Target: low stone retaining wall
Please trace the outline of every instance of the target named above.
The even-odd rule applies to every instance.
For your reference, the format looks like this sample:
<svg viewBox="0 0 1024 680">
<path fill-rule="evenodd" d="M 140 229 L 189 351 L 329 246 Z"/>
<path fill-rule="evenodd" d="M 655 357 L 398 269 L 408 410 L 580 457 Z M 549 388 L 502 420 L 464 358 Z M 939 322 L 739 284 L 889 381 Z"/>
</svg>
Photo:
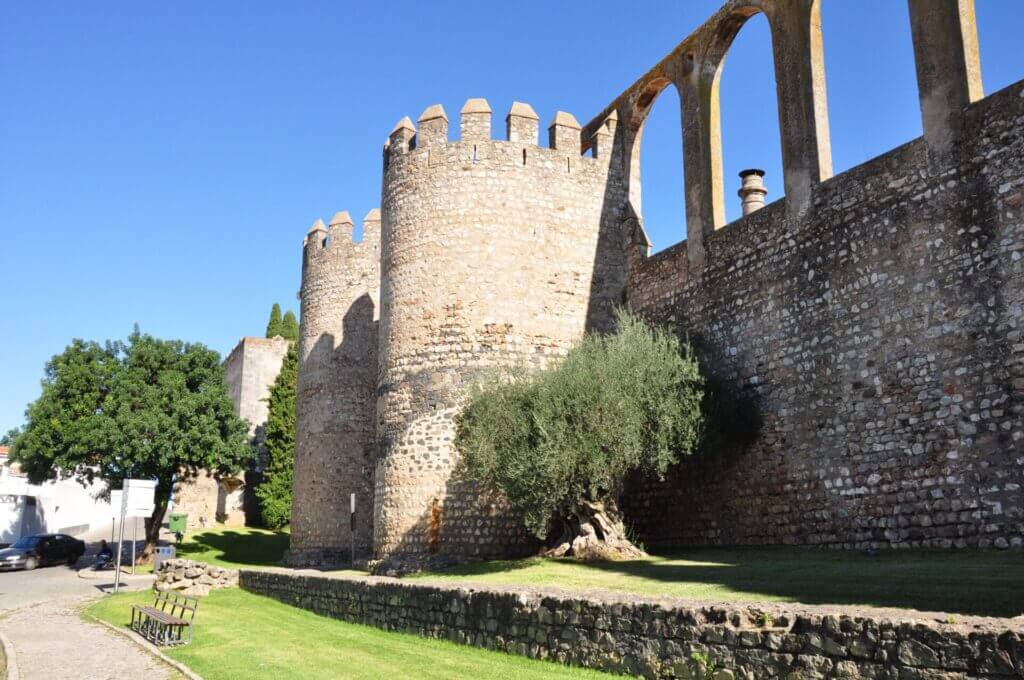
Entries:
<svg viewBox="0 0 1024 680">
<path fill-rule="evenodd" d="M 967 618 L 956 624 L 868 615 L 828 615 L 826 608 L 795 605 L 731 606 L 697 605 L 681 600 L 657 600 L 607 593 L 576 595 L 562 591 L 519 588 L 459 587 L 447 584 L 373 577 L 344 578 L 279 571 L 242 570 L 239 583 L 243 589 L 338 619 L 542 659 L 651 678 L 704 678 L 691 654 L 702 653 L 720 670 L 710 676 L 725 680 L 864 678 L 902 680 L 931 680 L 1004 679 L 1024 677 L 1024 620 Z"/>
<path fill-rule="evenodd" d="M 210 589 L 234 586 L 238 584 L 239 576 L 238 570 L 228 569 L 190 560 L 174 558 L 163 561 L 155 571 L 156 578 L 153 588 L 158 591 L 178 590 L 183 594 L 191 596 L 204 596 L 208 594 Z"/>
</svg>

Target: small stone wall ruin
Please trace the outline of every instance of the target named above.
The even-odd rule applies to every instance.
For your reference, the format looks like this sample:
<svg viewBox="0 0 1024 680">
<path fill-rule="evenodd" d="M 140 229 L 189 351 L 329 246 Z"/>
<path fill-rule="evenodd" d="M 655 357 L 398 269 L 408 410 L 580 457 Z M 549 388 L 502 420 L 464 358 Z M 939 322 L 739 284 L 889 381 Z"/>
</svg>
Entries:
<svg viewBox="0 0 1024 680">
<path fill-rule="evenodd" d="M 153 586 L 157 592 L 178 591 L 187 596 L 207 596 L 212 589 L 237 586 L 239 581 L 239 571 L 185 559 L 173 558 L 161 562 L 155 570 L 156 579 Z"/>
</svg>

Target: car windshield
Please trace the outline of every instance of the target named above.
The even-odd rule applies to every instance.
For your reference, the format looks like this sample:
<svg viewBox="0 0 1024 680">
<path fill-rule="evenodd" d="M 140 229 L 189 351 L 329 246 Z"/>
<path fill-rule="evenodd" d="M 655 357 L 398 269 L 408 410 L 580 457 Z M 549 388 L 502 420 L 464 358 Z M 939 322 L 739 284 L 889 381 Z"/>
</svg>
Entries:
<svg viewBox="0 0 1024 680">
<path fill-rule="evenodd" d="M 39 536 L 27 536 L 20 539 L 11 547 L 21 549 L 30 549 L 35 547 L 42 538 Z"/>
</svg>

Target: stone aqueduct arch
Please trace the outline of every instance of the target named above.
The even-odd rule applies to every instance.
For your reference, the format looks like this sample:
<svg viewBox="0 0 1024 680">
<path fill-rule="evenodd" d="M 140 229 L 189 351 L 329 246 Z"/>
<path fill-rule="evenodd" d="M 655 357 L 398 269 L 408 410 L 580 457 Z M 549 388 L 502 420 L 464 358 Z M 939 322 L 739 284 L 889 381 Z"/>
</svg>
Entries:
<svg viewBox="0 0 1024 680">
<path fill-rule="evenodd" d="M 730 0 L 582 129 L 583 152 L 597 142 L 595 137 L 608 129 L 608 118 L 617 118 L 613 156 L 626 166 L 620 169 L 629 197 L 626 216 L 639 216 L 639 152 L 643 125 L 657 97 L 670 85 L 674 85 L 681 101 L 688 251 L 691 268 L 704 264 L 704 237 L 725 224 L 719 85 L 726 54 L 747 19 L 763 12 L 770 26 L 777 95 L 787 213 L 797 215 L 808 209 L 814 186 L 832 177 L 832 168 L 820 9 L 821 0 Z M 961 109 L 983 96 L 973 0 L 908 0 L 924 133 L 930 147 L 939 154 L 948 151 L 955 139 L 956 121 Z"/>
</svg>

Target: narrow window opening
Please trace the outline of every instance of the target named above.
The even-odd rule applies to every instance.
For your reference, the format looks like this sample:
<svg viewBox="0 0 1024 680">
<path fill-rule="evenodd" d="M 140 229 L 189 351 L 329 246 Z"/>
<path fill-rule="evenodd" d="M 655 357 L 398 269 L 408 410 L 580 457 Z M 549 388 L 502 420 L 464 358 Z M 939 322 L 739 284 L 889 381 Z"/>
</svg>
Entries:
<svg viewBox="0 0 1024 680">
<path fill-rule="evenodd" d="M 686 214 L 681 101 L 678 91 L 672 84 L 665 84 L 663 89 L 656 95 L 644 120 L 633 148 L 634 157 L 631 162 L 630 197 L 633 208 L 639 212 L 654 252 L 658 252 L 686 239 Z"/>
<path fill-rule="evenodd" d="M 872 21 L 871 35 L 845 29 L 858 22 L 867 10 L 858 3 L 821 2 L 821 11 L 830 131 L 834 173 L 838 174 L 922 135 L 921 117 L 917 93 L 916 69 L 907 3 L 894 3 L 881 0 L 872 0 L 869 11 Z"/>
<path fill-rule="evenodd" d="M 527 153 L 526 149 L 522 149 L 522 164 L 525 166 L 527 163 Z"/>
<path fill-rule="evenodd" d="M 571 159 L 567 158 L 567 173 L 571 173 Z"/>
<path fill-rule="evenodd" d="M 1020 19 L 1019 3 L 978 2 L 975 9 L 982 74 L 982 82 L 984 93 L 994 93 L 1018 81 L 1024 69 L 1024 52 L 1019 45 L 1019 32 L 1007 30 L 1004 27 L 1016 25 Z"/>
<path fill-rule="evenodd" d="M 759 12 L 748 19 L 729 48 L 720 78 L 720 98 L 722 153 L 723 164 L 722 189 L 727 224 L 744 216 L 743 204 L 738 192 L 741 186 L 740 172 L 750 169 L 763 169 L 767 203 L 780 198 L 784 192 L 784 182 L 776 84 L 769 22 L 763 13 Z"/>
<path fill-rule="evenodd" d="M 472 160 L 474 163 L 477 162 L 477 145 L 473 144 Z"/>
</svg>

